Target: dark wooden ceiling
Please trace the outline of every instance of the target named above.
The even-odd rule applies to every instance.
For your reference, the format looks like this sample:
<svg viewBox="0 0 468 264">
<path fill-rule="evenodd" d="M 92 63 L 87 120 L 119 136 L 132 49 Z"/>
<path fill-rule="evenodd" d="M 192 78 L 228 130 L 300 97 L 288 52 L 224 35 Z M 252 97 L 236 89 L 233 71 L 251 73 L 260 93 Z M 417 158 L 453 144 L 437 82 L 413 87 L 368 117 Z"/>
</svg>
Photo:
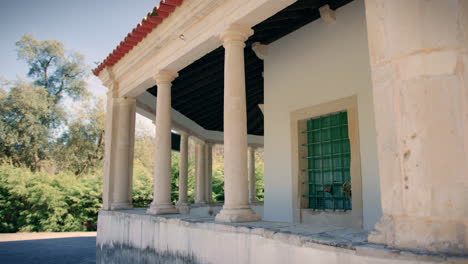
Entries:
<svg viewBox="0 0 468 264">
<path fill-rule="evenodd" d="M 246 41 L 245 56 L 246 89 L 247 101 L 247 120 L 248 134 L 259 135 L 264 135 L 263 116 L 258 106 L 264 102 L 263 81 L 263 61 L 257 58 L 251 47 L 252 43 L 257 42 L 264 44 L 269 44 L 313 21 L 320 18 L 319 7 L 328 4 L 334 10 L 352 1 L 353 0 L 300 0 L 253 27 L 255 33 Z M 223 131 L 224 52 L 223 46 L 221 46 L 178 72 L 180 76 L 173 82 L 172 93 L 172 107 L 204 128 L 208 130 Z M 153 95 L 157 96 L 157 87 L 155 86 L 147 90 Z"/>
</svg>

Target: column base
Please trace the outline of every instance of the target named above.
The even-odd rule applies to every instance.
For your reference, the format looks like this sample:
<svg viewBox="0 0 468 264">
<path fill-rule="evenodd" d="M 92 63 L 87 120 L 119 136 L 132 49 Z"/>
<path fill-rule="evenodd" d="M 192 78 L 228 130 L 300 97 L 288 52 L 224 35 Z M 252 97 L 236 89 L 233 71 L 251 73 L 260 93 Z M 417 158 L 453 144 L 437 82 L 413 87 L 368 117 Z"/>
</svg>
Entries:
<svg viewBox="0 0 468 264">
<path fill-rule="evenodd" d="M 113 210 L 128 210 L 133 208 L 132 204 L 129 202 L 113 202 L 111 205 L 110 209 Z"/>
<path fill-rule="evenodd" d="M 254 222 L 262 220 L 260 215 L 255 213 L 255 211 L 250 208 L 240 209 L 225 209 L 223 208 L 220 212 L 220 213 L 216 215 L 215 220 L 217 222 L 227 222 L 231 223 L 242 222 Z"/>
<path fill-rule="evenodd" d="M 189 214 L 190 212 L 190 207 L 188 203 L 186 202 L 178 203 L 180 202 L 176 203 L 176 208 L 179 212 L 181 214 Z"/>
<path fill-rule="evenodd" d="M 172 204 L 159 205 L 155 204 L 152 203 L 148 209 L 147 208 L 147 213 L 159 215 L 166 214 L 178 214 L 179 212 L 179 210 Z"/>
<path fill-rule="evenodd" d="M 195 204 L 194 202 L 193 206 L 200 207 L 208 206 L 208 203 L 205 201 L 195 201 Z"/>
<path fill-rule="evenodd" d="M 427 251 L 440 253 L 457 254 L 465 254 L 468 249 L 468 237 L 461 235 L 464 231 L 468 229 L 468 221 L 461 219 L 449 219 L 430 217 L 421 217 L 399 216 L 384 215 L 375 226 L 376 230 L 370 233 L 368 237 L 368 242 L 379 244 L 384 244 L 392 248 Z"/>
<path fill-rule="evenodd" d="M 250 200 L 249 203 L 251 205 L 256 205 L 261 204 L 260 201 L 259 201 L 256 199 L 252 200 Z"/>
</svg>

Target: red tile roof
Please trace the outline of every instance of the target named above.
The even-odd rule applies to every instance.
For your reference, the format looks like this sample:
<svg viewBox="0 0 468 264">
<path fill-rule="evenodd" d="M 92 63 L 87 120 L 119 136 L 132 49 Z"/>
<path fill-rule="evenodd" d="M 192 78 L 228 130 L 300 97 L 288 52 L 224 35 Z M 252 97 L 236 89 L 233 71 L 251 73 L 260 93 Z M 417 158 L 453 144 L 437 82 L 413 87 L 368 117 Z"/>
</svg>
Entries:
<svg viewBox="0 0 468 264">
<path fill-rule="evenodd" d="M 111 53 L 104 60 L 98 67 L 93 70 L 94 75 L 98 76 L 101 71 L 107 66 L 113 66 L 131 50 L 142 40 L 169 16 L 176 8 L 182 4 L 183 0 L 161 0 L 159 6 L 157 6 L 139 23 Z"/>
</svg>

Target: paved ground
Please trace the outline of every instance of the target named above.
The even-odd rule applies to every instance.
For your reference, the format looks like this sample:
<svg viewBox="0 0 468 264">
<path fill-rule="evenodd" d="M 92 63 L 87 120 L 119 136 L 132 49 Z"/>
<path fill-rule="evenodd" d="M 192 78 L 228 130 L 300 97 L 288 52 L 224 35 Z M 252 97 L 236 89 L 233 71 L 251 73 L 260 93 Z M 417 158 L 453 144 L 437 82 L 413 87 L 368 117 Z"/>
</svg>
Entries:
<svg viewBox="0 0 468 264">
<path fill-rule="evenodd" d="M 64 263 L 73 264 L 87 264 L 96 262 L 96 232 L 77 232 L 75 233 L 29 233 L 7 234 L 0 234 L 0 263 L 5 264 L 47 263 L 52 264 Z"/>
</svg>

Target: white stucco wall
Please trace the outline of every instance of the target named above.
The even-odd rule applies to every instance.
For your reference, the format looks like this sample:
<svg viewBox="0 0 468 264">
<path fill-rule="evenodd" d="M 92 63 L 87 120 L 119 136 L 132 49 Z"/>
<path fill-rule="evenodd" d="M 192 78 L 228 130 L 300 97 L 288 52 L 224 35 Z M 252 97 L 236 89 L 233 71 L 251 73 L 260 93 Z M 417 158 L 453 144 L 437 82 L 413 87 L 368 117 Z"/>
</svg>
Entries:
<svg viewBox="0 0 468 264">
<path fill-rule="evenodd" d="M 264 139 L 265 149 L 265 198 L 264 219 L 272 221 L 293 221 L 292 204 L 293 192 L 291 169 L 291 142 L 290 113 L 296 110 L 354 95 L 358 96 L 358 111 L 363 191 L 364 228 L 371 230 L 381 215 L 380 193 L 378 169 L 376 139 L 368 48 L 364 4 L 362 0 L 357 0 L 337 10 L 337 20 L 335 24 L 326 24 L 320 19 L 309 24 L 269 45 L 269 54 L 265 60 L 265 135 Z"/>
</svg>

